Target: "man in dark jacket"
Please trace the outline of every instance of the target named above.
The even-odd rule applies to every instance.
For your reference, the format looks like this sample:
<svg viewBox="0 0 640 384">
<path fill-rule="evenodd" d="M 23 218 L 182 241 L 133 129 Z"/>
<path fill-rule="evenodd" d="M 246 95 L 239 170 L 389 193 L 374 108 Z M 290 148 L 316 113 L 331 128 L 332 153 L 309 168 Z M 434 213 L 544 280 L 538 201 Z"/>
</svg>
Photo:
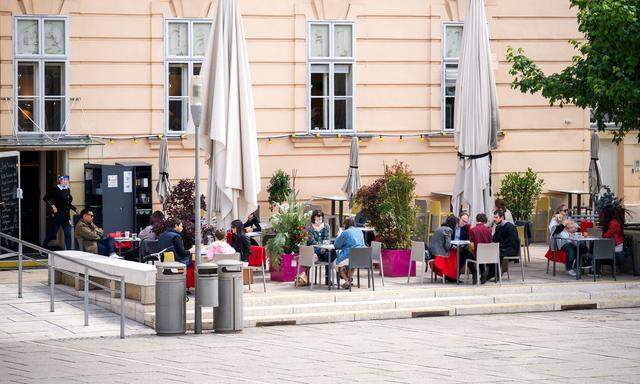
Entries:
<svg viewBox="0 0 640 384">
<path fill-rule="evenodd" d="M 508 270 L 508 260 L 502 260 L 503 257 L 518 256 L 520 249 L 520 241 L 518 236 L 516 227 L 511 223 L 505 220 L 505 212 L 501 209 L 495 210 L 494 217 L 495 230 L 492 241 L 499 244 L 499 254 L 501 261 L 501 268 L 503 273 Z M 486 278 L 488 279 L 495 276 L 495 271 L 492 271 L 491 275 Z"/>
<path fill-rule="evenodd" d="M 158 249 L 162 250 L 166 249 L 173 252 L 175 256 L 175 261 L 182 263 L 188 266 L 191 264 L 191 253 L 187 250 L 185 250 L 181 234 L 183 228 L 183 224 L 179 219 L 168 219 L 166 225 L 167 230 L 161 234 L 158 239 Z"/>
<path fill-rule="evenodd" d="M 64 232 L 65 242 L 65 246 L 67 250 L 73 249 L 72 244 L 72 227 L 70 221 L 70 210 L 77 212 L 76 208 L 72 203 L 72 198 L 69 187 L 69 177 L 65 175 L 61 175 L 57 177 L 58 184 L 50 189 L 43 199 L 48 206 L 51 214 L 51 224 L 42 246 L 47 247 L 49 242 L 57 237 L 58 230 L 62 228 Z"/>
</svg>

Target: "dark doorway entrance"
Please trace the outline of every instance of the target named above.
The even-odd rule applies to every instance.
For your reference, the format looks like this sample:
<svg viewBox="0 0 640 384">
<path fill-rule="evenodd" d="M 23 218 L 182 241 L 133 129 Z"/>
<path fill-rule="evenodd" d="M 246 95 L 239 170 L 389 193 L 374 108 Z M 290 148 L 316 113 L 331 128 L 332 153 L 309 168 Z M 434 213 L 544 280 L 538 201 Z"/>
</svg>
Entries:
<svg viewBox="0 0 640 384">
<path fill-rule="evenodd" d="M 22 209 L 22 238 L 26 241 L 39 245 L 43 241 L 47 227 L 47 211 L 44 203 L 42 199 L 47 190 L 56 184 L 56 178 L 59 172 L 62 168 L 62 152 L 58 151 L 20 151 L 20 158 L 21 163 L 20 172 L 23 192 Z"/>
</svg>

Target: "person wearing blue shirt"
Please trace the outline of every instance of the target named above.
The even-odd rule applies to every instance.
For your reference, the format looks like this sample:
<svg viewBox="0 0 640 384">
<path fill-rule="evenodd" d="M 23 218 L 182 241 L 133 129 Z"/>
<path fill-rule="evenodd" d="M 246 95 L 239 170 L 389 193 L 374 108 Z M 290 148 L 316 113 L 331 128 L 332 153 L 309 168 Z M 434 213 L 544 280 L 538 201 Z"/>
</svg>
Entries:
<svg viewBox="0 0 640 384">
<path fill-rule="evenodd" d="M 338 256 L 335 262 L 337 267 L 338 267 L 341 278 L 347 281 L 343 284 L 343 288 L 348 288 L 351 283 L 347 269 L 349 258 L 349 250 L 353 248 L 360 248 L 365 247 L 365 243 L 363 233 L 361 229 L 355 227 L 355 223 L 353 217 L 347 217 L 344 221 L 344 226 L 345 230 L 337 237 L 334 243 L 334 246 L 336 250 L 340 251 Z"/>
</svg>

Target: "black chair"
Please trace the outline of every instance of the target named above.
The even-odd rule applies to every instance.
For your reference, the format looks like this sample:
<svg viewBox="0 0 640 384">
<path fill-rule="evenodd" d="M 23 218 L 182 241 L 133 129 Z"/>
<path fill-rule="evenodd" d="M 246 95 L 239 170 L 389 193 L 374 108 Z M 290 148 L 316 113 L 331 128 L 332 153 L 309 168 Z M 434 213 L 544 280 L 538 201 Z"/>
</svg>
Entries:
<svg viewBox="0 0 640 384">
<path fill-rule="evenodd" d="M 615 281 L 616 279 L 616 272 L 615 249 L 615 243 L 613 239 L 604 239 L 600 240 L 595 240 L 593 245 L 592 260 L 592 266 L 593 270 L 594 282 L 596 281 L 598 268 L 597 267 L 597 260 L 611 260 L 612 268 L 612 275 Z"/>
<path fill-rule="evenodd" d="M 146 263 L 151 260 L 159 260 L 157 255 L 160 251 L 158 244 L 158 240 L 145 239 L 141 241 L 139 249 L 139 257 L 141 264 L 142 262 Z"/>
</svg>

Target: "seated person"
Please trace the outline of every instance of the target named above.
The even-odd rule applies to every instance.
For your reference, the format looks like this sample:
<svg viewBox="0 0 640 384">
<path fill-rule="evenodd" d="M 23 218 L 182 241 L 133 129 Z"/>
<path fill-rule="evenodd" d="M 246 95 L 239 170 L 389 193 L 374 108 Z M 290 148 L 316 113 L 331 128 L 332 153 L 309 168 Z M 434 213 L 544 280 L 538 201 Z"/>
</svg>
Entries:
<svg viewBox="0 0 640 384">
<path fill-rule="evenodd" d="M 339 255 L 335 261 L 337 270 L 340 274 L 341 278 L 345 280 L 342 287 L 346 289 L 350 287 L 351 283 L 347 269 L 348 269 L 349 255 L 349 250 L 353 248 L 360 248 L 365 247 L 363 232 L 359 228 L 355 227 L 355 220 L 351 217 L 346 217 L 344 221 L 344 230 L 336 239 L 334 243 L 335 250 L 340 250 Z"/>
<path fill-rule="evenodd" d="M 431 265 L 432 270 L 436 270 L 448 279 L 455 278 L 455 272 L 451 275 L 449 267 L 449 261 L 448 256 L 450 252 L 454 247 L 451 243 L 455 231 L 459 224 L 459 219 L 454 215 L 449 215 L 443 224 L 438 228 L 434 232 L 430 237 L 428 248 L 431 259 L 427 260 L 427 265 Z M 434 259 L 439 256 L 447 259 L 438 260 Z M 453 265 L 455 268 L 455 263 Z"/>
<path fill-rule="evenodd" d="M 460 241 L 469 241 L 469 233 L 471 226 L 469 223 L 469 217 L 468 213 L 464 212 L 460 214 L 457 226 L 456 226 L 454 231 L 453 240 Z M 459 265 L 459 271 L 463 271 L 466 260 L 473 258 L 473 255 L 467 246 L 462 246 L 460 250 L 460 256 L 458 261 Z"/>
<path fill-rule="evenodd" d="M 158 248 L 160 249 L 174 252 L 175 261 L 185 264 L 187 267 L 191 265 L 191 253 L 185 249 L 182 237 L 183 223 L 178 219 L 171 218 L 167 220 L 166 225 L 167 230 L 161 234 L 158 239 Z"/>
<path fill-rule="evenodd" d="M 251 244 L 249 237 L 245 234 L 245 230 L 244 225 L 241 220 L 234 220 L 231 224 L 232 238 L 231 242 L 231 246 L 240 254 L 241 261 L 248 262 L 249 255 L 251 252 L 250 248 Z"/>
<path fill-rule="evenodd" d="M 315 245 L 314 249 L 319 261 L 326 262 L 333 262 L 336 257 L 335 251 L 331 251 L 327 249 L 318 247 L 318 245 L 322 245 L 326 241 L 331 241 L 331 229 L 329 225 L 324 222 L 324 213 L 320 210 L 313 210 L 310 221 L 306 228 L 308 235 L 307 245 Z M 330 273 L 329 269 L 325 269 L 326 273 L 326 277 L 327 286 L 329 283 Z"/>
<path fill-rule="evenodd" d="M 576 259 L 576 254 L 577 248 L 576 243 L 571 241 L 575 236 L 575 235 L 578 230 L 578 225 L 570 220 L 566 220 L 564 224 L 564 230 L 558 235 L 560 248 L 565 252 L 567 256 L 566 261 L 566 270 L 569 275 L 573 276 L 577 275 L 574 269 L 574 263 Z"/>
<path fill-rule="evenodd" d="M 613 239 L 615 243 L 615 259 L 619 264 L 625 256 L 624 249 L 624 236 L 623 232 L 624 218 L 624 214 L 611 207 L 604 207 L 600 214 L 600 222 L 603 223 L 603 238 Z"/>
<path fill-rule="evenodd" d="M 74 232 L 75 237 L 82 242 L 82 247 L 85 252 L 93 253 L 107 256 L 118 257 L 115 253 L 115 243 L 113 238 L 105 236 L 104 230 L 93 223 L 94 215 L 90 209 L 85 208 L 81 212 L 81 217 L 75 227 Z"/>
<path fill-rule="evenodd" d="M 448 257 L 449 252 L 453 247 L 451 243 L 454 231 L 458 225 L 459 220 L 454 215 L 450 215 L 442 225 L 438 228 L 435 231 L 429 238 L 429 252 L 433 257 L 437 256 Z"/>
<path fill-rule="evenodd" d="M 259 219 L 255 213 L 255 212 L 249 214 L 247 220 L 244 224 L 244 228 L 246 233 L 255 232 L 261 232 L 262 230 Z M 252 237 L 253 238 L 250 238 L 251 245 L 257 246 L 259 245 L 256 240 Z"/>
<path fill-rule="evenodd" d="M 498 209 L 494 214 L 494 224 L 496 225 L 492 240 L 496 243 L 499 243 L 499 254 L 501 261 L 502 273 L 508 271 L 508 262 L 501 260 L 505 257 L 510 257 L 519 255 L 520 249 L 520 242 L 516 227 L 513 223 L 506 221 L 505 217 L 505 213 L 502 209 Z M 493 269 L 490 277 L 488 275 L 488 279 L 496 276 L 495 272 Z"/>
<path fill-rule="evenodd" d="M 155 232 L 154 228 L 158 228 L 159 226 L 165 219 L 164 213 L 160 211 L 155 211 L 151 216 L 150 221 L 150 225 L 146 227 L 140 232 L 138 236 L 139 236 L 140 240 L 156 240 L 158 237 L 158 233 Z"/>
<path fill-rule="evenodd" d="M 479 213 L 476 217 L 476 225 L 469 230 L 469 240 L 471 243 L 469 247 L 475 258 L 477 252 L 478 244 L 485 243 L 492 243 L 492 229 L 486 226 L 488 220 L 487 215 L 483 213 Z M 480 266 L 481 283 L 486 283 L 485 274 L 485 270 L 484 265 Z M 474 278 L 473 284 L 477 283 L 475 272 L 472 277 Z M 476 268 L 472 263 L 471 268 Z M 474 270 L 471 271 L 476 272 Z"/>
<path fill-rule="evenodd" d="M 569 210 L 566 205 L 563 204 L 556 208 L 554 215 L 551 220 L 548 227 L 549 231 L 550 237 L 552 237 L 556 227 L 560 224 L 564 223 L 564 222 L 568 216 Z M 550 238 L 550 242 L 553 240 Z"/>
<path fill-rule="evenodd" d="M 494 213 L 495 215 L 496 211 L 501 210 L 504 212 L 505 221 L 509 222 L 513 224 L 515 223 L 512 215 L 511 211 L 507 208 L 506 203 L 503 199 L 495 199 L 494 204 Z"/>
<path fill-rule="evenodd" d="M 259 219 L 255 214 L 255 212 L 253 212 L 248 215 L 247 221 L 244 223 L 243 227 L 244 226 L 246 232 L 261 232 L 262 230 Z"/>
<path fill-rule="evenodd" d="M 209 245 L 207 252 L 207 256 L 208 260 L 212 261 L 215 254 L 235 254 L 235 249 L 230 245 L 226 241 L 226 232 L 219 229 L 215 231 L 214 236 L 216 240 Z"/>
</svg>

